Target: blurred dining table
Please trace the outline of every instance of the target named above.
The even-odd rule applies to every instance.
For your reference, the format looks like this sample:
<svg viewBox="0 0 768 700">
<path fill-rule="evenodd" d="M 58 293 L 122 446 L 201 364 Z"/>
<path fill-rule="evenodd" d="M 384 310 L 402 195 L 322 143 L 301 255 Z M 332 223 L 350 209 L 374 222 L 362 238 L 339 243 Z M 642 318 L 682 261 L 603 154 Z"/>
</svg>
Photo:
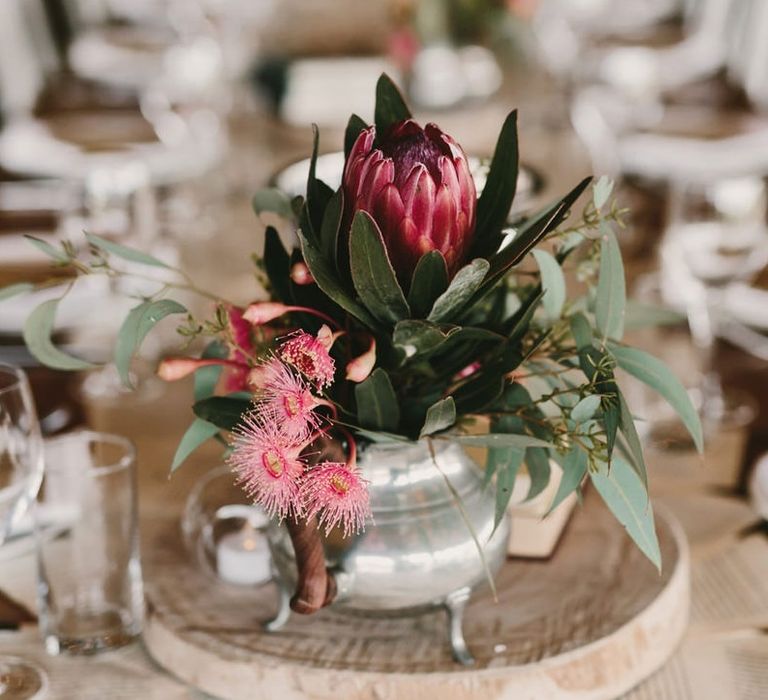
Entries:
<svg viewBox="0 0 768 700">
<path fill-rule="evenodd" d="M 187 217 L 184 227 L 173 231 L 171 244 L 178 247 L 181 265 L 202 287 L 243 304 L 262 294 L 247 251 L 261 249 L 265 221 L 259 221 L 251 209 L 251 195 L 282 167 L 309 154 L 312 141 L 312 129 L 285 125 L 262 108 L 251 107 L 230 118 L 230 153 L 216 170 L 188 185 L 174 206 L 194 206 L 198 215 Z M 221 446 L 212 442 L 195 453 L 172 476 L 168 473 L 178 441 L 191 421 L 191 381 L 163 384 L 148 375 L 144 382 L 152 384 L 152 391 L 122 392 L 112 396 L 89 396 L 78 390 L 79 379 L 35 368 L 31 373 L 41 407 L 51 402 L 52 394 L 67 393 L 76 409 L 74 424 L 81 422 L 94 430 L 118 433 L 129 437 L 137 445 L 142 546 L 148 552 L 158 532 L 179 524 L 185 501 L 195 481 L 222 462 Z M 95 658 L 47 658 L 34 630 L 35 559 L 30 551 L 12 560 L 0 561 L 0 649 L 36 655 L 51 674 L 52 697 L 85 700 L 98 697 L 187 698 L 204 697 L 156 667 L 139 645 Z M 494 99 L 443 113 L 416 113 L 417 119 L 435 121 L 461 143 L 469 154 L 491 154 L 494 143 L 490 140 L 510 108 L 520 106 L 521 160 L 545 175 L 545 184 L 536 202 L 543 203 L 563 193 L 590 170 L 588 156 L 573 133 L 556 115 L 558 104 L 543 80 L 508 71 L 501 91 Z M 750 425 L 744 454 L 726 456 L 737 460 L 744 475 L 756 456 L 768 449 L 768 363 L 721 342 L 716 360 L 727 385 L 747 390 L 759 403 L 756 420 Z M 652 245 L 632 245 L 633 254 L 626 260 L 629 283 L 657 266 Z M 663 207 L 663 194 L 652 188 L 622 189 L 621 198 L 631 205 Z M 684 325 L 655 332 L 670 340 L 690 361 L 694 356 Z M 342 126 L 322 129 L 320 152 L 339 150 L 343 141 Z M 18 270 L 5 269 L 0 260 L 0 285 L 18 280 Z M 726 496 L 744 501 L 744 477 Z M 114 687 L 116 678 L 130 690 L 104 696 L 104 687 Z"/>
</svg>

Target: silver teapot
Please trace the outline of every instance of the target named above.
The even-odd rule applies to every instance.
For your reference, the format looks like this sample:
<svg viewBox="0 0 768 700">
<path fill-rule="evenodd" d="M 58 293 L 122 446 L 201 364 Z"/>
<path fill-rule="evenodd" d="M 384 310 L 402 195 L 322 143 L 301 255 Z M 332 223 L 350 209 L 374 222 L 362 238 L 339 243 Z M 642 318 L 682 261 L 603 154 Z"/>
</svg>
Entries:
<svg viewBox="0 0 768 700">
<path fill-rule="evenodd" d="M 493 533 L 495 501 L 493 491 L 484 487 L 482 471 L 459 444 L 443 440 L 433 440 L 434 459 L 427 441 L 407 443 L 374 443 L 361 450 L 357 463 L 368 482 L 373 519 L 359 535 L 343 538 L 334 531 L 322 541 L 327 563 L 334 573 L 338 592 L 333 604 L 334 608 L 370 613 L 415 614 L 434 608 L 443 608 L 447 611 L 448 632 L 454 659 L 465 664 L 474 663 L 462 633 L 463 614 L 472 589 L 487 579 L 486 568 L 478 550 L 481 546 L 488 571 L 494 575 L 504 562 L 509 530 L 507 517 Z M 266 627 L 271 630 L 282 628 L 290 614 L 289 599 L 297 578 L 293 547 L 285 526 L 273 525 L 268 532 L 276 577 L 281 590 L 281 605 L 278 614 Z"/>
</svg>

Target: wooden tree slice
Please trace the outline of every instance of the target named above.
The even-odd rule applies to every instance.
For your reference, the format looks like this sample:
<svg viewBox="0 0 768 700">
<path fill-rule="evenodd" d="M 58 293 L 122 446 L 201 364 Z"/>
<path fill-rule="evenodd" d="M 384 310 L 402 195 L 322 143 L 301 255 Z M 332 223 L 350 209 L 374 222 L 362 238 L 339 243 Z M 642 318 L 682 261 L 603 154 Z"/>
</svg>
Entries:
<svg viewBox="0 0 768 700">
<path fill-rule="evenodd" d="M 148 609 L 145 642 L 152 656 L 171 673 L 209 693 L 234 700 L 258 698 L 303 699 L 410 700 L 468 698 L 483 699 L 616 698 L 662 665 L 679 643 L 687 624 L 689 604 L 689 565 L 687 545 L 678 525 L 665 514 L 656 516 L 664 567 L 660 576 L 594 494 L 589 494 L 582 508 L 578 508 L 554 556 L 548 561 L 509 560 L 497 578 L 499 600 L 495 604 L 488 589 L 475 592 L 463 623 L 467 642 L 478 663 L 469 669 L 452 661 L 447 641 L 444 614 L 437 612 L 404 618 L 355 616 L 329 608 L 311 617 L 294 615 L 281 632 L 264 633 L 260 626 L 276 612 L 277 594 L 272 584 L 256 589 L 228 586 L 205 573 L 185 555 L 175 528 L 160 534 L 145 554 Z"/>
</svg>

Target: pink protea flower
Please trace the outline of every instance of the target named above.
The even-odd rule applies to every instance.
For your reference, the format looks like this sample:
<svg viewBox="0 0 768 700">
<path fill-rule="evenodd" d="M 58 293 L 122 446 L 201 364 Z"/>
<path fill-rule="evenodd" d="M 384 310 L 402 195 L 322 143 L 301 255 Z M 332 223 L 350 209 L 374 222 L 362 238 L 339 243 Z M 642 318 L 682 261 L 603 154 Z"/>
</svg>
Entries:
<svg viewBox="0 0 768 700">
<path fill-rule="evenodd" d="M 305 440 L 319 427 L 320 419 L 315 410 L 320 403 L 312 393 L 306 380 L 277 357 L 273 357 L 252 370 L 250 382 L 256 392 L 259 403 L 259 412 L 266 420 L 274 422 L 281 427 L 283 432 L 300 440 Z"/>
<path fill-rule="evenodd" d="M 319 516 L 319 527 L 325 527 L 327 535 L 337 524 L 343 528 L 344 538 L 363 529 L 366 518 L 371 515 L 369 496 L 366 483 L 355 468 L 343 463 L 335 462 L 324 462 L 308 472 L 302 482 L 302 494 L 306 517 Z"/>
<path fill-rule="evenodd" d="M 329 352 L 329 344 L 327 338 L 331 331 L 324 325 L 316 337 L 305 332 L 300 331 L 287 338 L 280 346 L 278 350 L 278 356 L 302 374 L 306 379 L 319 388 L 328 386 L 334 381 L 335 363 Z"/>
<path fill-rule="evenodd" d="M 423 128 L 411 119 L 395 124 L 378 137 L 373 125 L 360 133 L 352 148 L 345 164 L 342 184 L 345 210 L 342 230 L 347 232 L 356 211 L 363 210 L 369 213 L 380 229 L 392 263 L 402 284 L 408 285 L 417 262 L 424 253 L 434 250 L 441 252 L 446 261 L 449 274 L 454 274 L 464 261 L 474 234 L 476 219 L 476 189 L 464 152 L 454 140 L 432 123 Z"/>
<path fill-rule="evenodd" d="M 235 472 L 246 493 L 272 517 L 284 518 L 292 515 L 296 517 L 301 514 L 303 505 L 300 484 L 306 466 L 299 457 L 304 445 L 289 436 L 275 424 L 254 413 L 243 415 L 242 421 L 233 432 L 232 452 L 227 460 Z"/>
</svg>

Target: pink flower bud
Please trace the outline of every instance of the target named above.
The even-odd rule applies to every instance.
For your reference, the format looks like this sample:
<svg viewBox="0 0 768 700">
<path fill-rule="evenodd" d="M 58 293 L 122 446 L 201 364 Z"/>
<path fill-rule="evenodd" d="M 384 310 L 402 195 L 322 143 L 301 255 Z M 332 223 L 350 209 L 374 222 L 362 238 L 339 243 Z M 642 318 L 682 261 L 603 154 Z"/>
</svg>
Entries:
<svg viewBox="0 0 768 700">
<path fill-rule="evenodd" d="M 372 337 L 369 349 L 365 352 L 352 360 L 347 364 L 346 371 L 346 379 L 350 381 L 359 383 L 365 380 L 370 374 L 374 367 L 376 360 L 376 342 Z"/>
<path fill-rule="evenodd" d="M 314 279 L 307 265 L 303 262 L 297 262 L 291 267 L 290 276 L 292 281 L 296 284 L 302 286 L 308 285 L 314 283 Z"/>
<path fill-rule="evenodd" d="M 361 132 L 354 144 L 345 164 L 343 179 L 344 207 L 344 231 L 348 229 L 357 210 L 367 211 L 379 226 L 392 263 L 402 284 L 408 285 L 417 262 L 424 253 L 434 250 L 441 252 L 445 258 L 450 276 L 454 274 L 465 260 L 475 230 L 476 212 L 476 190 L 464 152 L 454 140 L 432 123 L 423 128 L 411 119 L 392 125 L 376 142 L 375 127 L 371 126 Z"/>
</svg>

